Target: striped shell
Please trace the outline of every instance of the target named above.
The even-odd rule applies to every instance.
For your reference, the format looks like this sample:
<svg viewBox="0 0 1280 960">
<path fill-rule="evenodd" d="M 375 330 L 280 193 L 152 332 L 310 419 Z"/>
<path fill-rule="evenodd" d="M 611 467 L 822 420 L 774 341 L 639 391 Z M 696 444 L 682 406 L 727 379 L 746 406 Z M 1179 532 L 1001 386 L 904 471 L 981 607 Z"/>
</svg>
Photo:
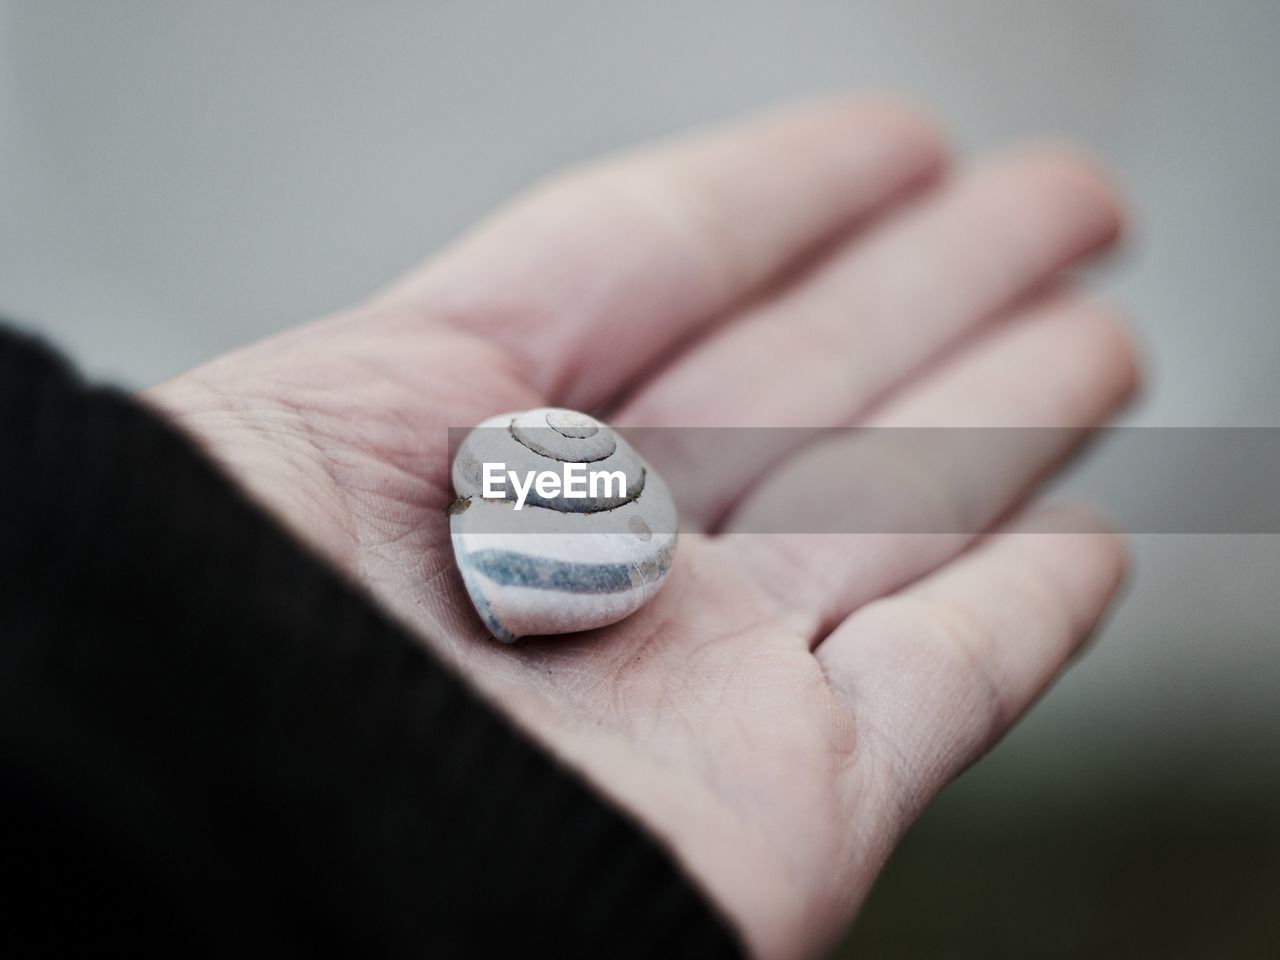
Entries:
<svg viewBox="0 0 1280 960">
<path fill-rule="evenodd" d="M 453 461 L 452 477 L 456 498 L 449 512 L 455 558 L 470 598 L 490 634 L 506 643 L 524 636 L 569 633 L 608 625 L 629 616 L 652 598 L 666 580 L 676 545 L 676 510 L 667 486 L 651 467 L 611 428 L 584 414 L 557 408 L 542 408 L 490 418 L 473 429 L 461 443 Z M 602 481 L 590 496 L 571 497 L 530 486 L 521 510 L 515 482 L 491 483 L 488 499 L 484 495 L 484 464 L 499 465 L 523 478 L 532 470 L 562 473 L 566 464 L 583 464 L 586 470 L 622 474 L 626 479 L 607 490 Z"/>
</svg>

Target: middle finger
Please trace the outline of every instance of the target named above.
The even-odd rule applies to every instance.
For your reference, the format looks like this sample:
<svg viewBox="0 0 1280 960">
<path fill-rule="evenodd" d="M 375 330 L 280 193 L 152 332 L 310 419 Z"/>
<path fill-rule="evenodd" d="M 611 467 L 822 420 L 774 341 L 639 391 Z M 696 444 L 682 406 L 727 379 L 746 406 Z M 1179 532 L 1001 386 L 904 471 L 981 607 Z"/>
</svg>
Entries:
<svg viewBox="0 0 1280 960">
<path fill-rule="evenodd" d="M 964 335 L 1050 279 L 1057 272 L 1112 241 L 1120 228 L 1117 200 L 1096 166 L 1060 148 L 1032 147 L 994 161 L 939 188 L 910 211 L 848 242 L 790 288 L 694 347 L 649 381 L 612 419 L 619 427 L 730 426 L 759 427 L 826 427 L 851 423 L 920 367 L 952 348 Z M 650 432 L 647 453 L 657 462 L 682 501 L 682 511 L 695 526 L 710 527 L 771 466 L 806 439 L 803 431 L 761 431 L 748 449 L 728 456 L 723 447 L 674 429 Z"/>
</svg>

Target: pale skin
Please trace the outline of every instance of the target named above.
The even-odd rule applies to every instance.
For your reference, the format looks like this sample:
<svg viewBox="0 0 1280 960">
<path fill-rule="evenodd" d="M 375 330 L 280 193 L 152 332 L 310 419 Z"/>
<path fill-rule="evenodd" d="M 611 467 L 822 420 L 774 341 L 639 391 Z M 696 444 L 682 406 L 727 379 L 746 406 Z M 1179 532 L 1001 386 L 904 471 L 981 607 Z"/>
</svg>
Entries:
<svg viewBox="0 0 1280 960">
<path fill-rule="evenodd" d="M 788 471 L 813 469 L 831 449 L 760 450 L 755 462 L 718 463 L 713 449 L 677 450 L 668 478 L 688 518 L 669 583 L 651 604 L 625 622 L 585 634 L 499 645 L 487 637 L 454 572 L 445 509 L 450 501 L 446 432 L 503 412 L 552 405 L 597 412 L 619 426 L 830 426 L 854 424 L 1093 427 L 1115 414 L 1135 388 L 1133 349 L 1115 310 L 1065 289 L 1061 274 L 1115 242 L 1121 220 L 1113 190 L 1094 163 L 1067 146 L 1026 145 L 968 167 L 948 163 L 933 125 L 908 106 L 878 97 L 810 103 L 603 161 L 539 186 L 415 272 L 360 306 L 239 350 L 150 391 L 145 396 L 195 436 L 255 498 L 404 622 L 511 719 L 655 834 L 760 958 L 810 957 L 830 945 L 853 918 L 895 841 L 935 794 L 1003 735 L 1088 637 L 1121 584 L 1126 564 L 1122 540 L 1084 512 L 1059 506 L 1010 510 L 1069 451 L 1070 430 L 982 464 L 979 534 L 767 535 L 734 531 L 786 490 Z M 947 509 L 949 477 L 936 473 L 921 490 L 920 514 Z"/>
</svg>

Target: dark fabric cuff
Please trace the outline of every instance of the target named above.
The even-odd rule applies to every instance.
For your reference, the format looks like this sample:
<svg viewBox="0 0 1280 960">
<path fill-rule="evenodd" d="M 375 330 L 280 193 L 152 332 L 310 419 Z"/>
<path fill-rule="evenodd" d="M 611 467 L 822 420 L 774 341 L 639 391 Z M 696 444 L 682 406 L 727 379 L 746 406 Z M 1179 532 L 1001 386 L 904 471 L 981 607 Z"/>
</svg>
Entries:
<svg viewBox="0 0 1280 960">
<path fill-rule="evenodd" d="M 0 864 L 11 892 L 0 937 L 12 956 L 124 951 L 186 956 L 242 954 L 400 956 L 735 956 L 740 951 L 731 932 L 656 842 L 515 729 L 354 587 L 289 536 L 171 426 L 118 391 L 86 387 L 55 354 L 31 339 L 0 332 Z"/>
</svg>

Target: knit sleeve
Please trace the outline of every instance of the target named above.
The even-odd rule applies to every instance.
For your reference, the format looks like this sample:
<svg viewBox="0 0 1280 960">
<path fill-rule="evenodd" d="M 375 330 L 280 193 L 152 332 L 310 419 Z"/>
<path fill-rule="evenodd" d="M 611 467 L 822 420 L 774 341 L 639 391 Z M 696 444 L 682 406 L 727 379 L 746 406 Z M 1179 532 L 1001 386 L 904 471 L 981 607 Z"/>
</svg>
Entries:
<svg viewBox="0 0 1280 960">
<path fill-rule="evenodd" d="M 246 497 L 174 428 L 118 391 L 88 387 L 53 353 L 28 338 L 0 331 L 0 872 L 9 877 L 0 946 L 5 955 L 340 956 L 650 957 L 738 955 L 735 936 L 657 843 L 511 726 L 355 587 L 311 554 Z"/>
</svg>

